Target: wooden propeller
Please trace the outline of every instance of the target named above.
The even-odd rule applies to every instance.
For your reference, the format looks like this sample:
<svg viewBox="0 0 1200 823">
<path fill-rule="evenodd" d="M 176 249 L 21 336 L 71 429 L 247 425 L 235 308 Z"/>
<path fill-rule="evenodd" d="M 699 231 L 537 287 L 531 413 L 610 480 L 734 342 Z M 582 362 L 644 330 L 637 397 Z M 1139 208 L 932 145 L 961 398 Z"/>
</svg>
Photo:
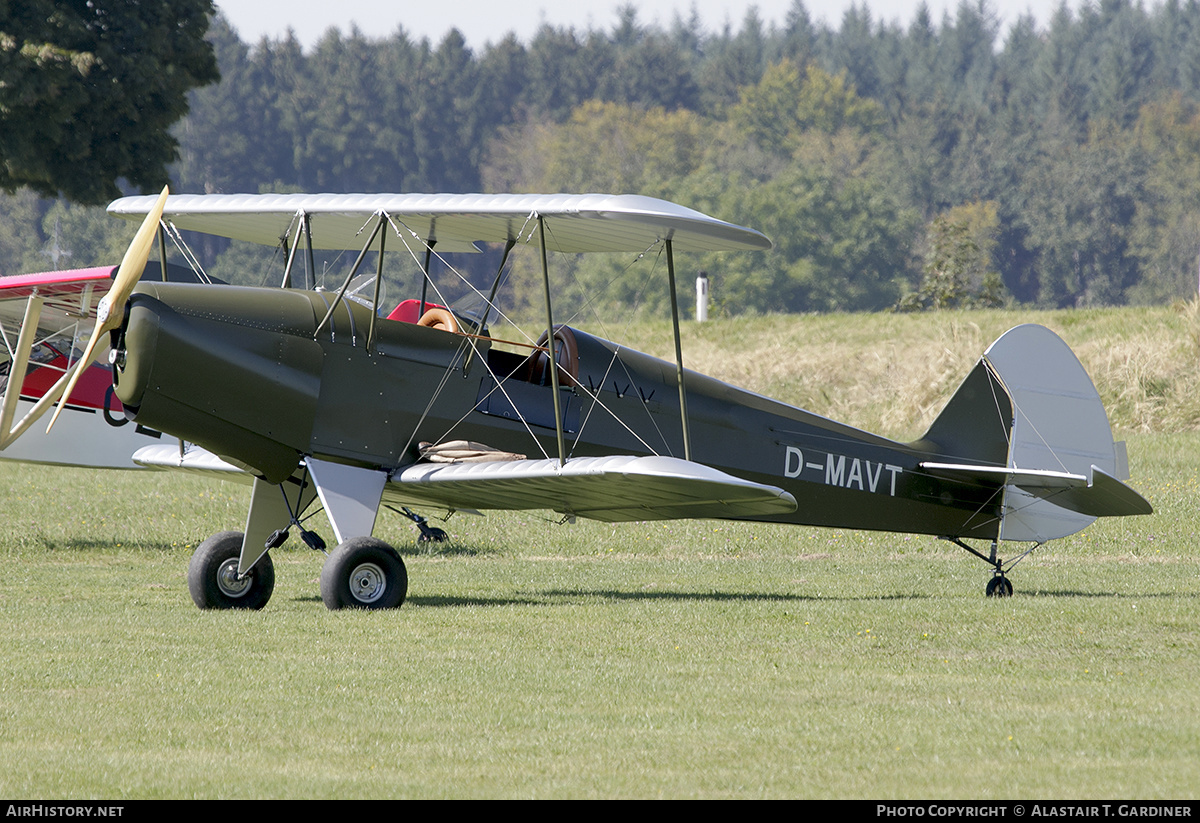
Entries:
<svg viewBox="0 0 1200 823">
<path fill-rule="evenodd" d="M 90 366 L 97 354 L 99 342 L 104 334 L 118 327 L 122 322 L 125 305 L 145 268 L 164 209 L 169 192 L 165 185 L 155 205 L 147 215 L 127 250 L 119 268 L 112 287 L 97 305 L 97 321 L 84 353 L 68 373 L 70 377 L 58 406 L 47 427 L 47 433 L 51 430 L 71 394 L 80 375 Z"/>
</svg>

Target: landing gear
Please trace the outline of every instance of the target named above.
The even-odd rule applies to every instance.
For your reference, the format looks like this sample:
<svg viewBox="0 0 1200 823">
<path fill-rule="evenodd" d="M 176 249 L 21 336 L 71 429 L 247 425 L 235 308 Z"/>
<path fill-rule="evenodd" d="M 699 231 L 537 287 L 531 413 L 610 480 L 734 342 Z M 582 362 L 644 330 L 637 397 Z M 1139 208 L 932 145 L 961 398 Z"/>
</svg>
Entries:
<svg viewBox="0 0 1200 823">
<path fill-rule="evenodd" d="M 941 536 L 940 539 L 953 543 L 963 549 L 986 562 L 994 568 L 994 575 L 987 585 L 985 591 L 987 597 L 1009 597 L 1013 595 L 1014 588 L 1006 575 L 1014 566 L 1043 544 L 1037 542 L 1020 555 L 1006 563 L 998 559 L 998 540 L 993 540 L 991 545 L 990 554 L 986 555 L 968 545 L 959 538 L 951 536 Z"/>
<path fill-rule="evenodd" d="M 201 543 L 194 553 L 188 567 L 188 587 L 193 600 L 200 609 L 262 609 L 272 596 L 275 579 L 272 561 L 269 555 L 264 554 L 246 574 L 238 576 L 238 560 L 242 549 L 243 533 L 228 531 L 216 534 Z"/>
<path fill-rule="evenodd" d="M 439 543 L 446 542 L 449 538 L 447 533 L 441 528 L 429 526 L 426 518 L 418 514 L 407 507 L 402 507 L 401 512 L 415 524 L 419 528 L 420 532 L 417 542 L 423 544 L 433 542 Z"/>
<path fill-rule="evenodd" d="M 387 543 L 372 537 L 355 537 L 347 540 L 336 547 L 327 560 L 321 574 L 320 585 L 323 603 L 330 609 L 357 608 L 377 610 L 401 607 L 407 593 L 407 571 L 399 554 Z"/>
<path fill-rule="evenodd" d="M 1010 581 L 1002 574 L 996 574 L 988 583 L 986 587 L 986 597 L 1011 597 L 1013 593 L 1013 587 Z"/>
<path fill-rule="evenodd" d="M 418 539 L 418 543 L 425 543 L 434 542 L 438 543 L 445 542 L 449 539 L 448 535 L 443 529 L 436 527 L 430 527 L 426 526 L 422 531 Z"/>
</svg>

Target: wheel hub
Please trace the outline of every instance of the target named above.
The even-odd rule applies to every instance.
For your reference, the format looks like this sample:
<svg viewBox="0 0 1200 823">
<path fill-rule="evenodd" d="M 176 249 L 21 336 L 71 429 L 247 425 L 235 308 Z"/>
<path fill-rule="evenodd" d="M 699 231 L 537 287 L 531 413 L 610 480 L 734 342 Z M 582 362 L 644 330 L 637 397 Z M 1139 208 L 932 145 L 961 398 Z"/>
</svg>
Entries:
<svg viewBox="0 0 1200 823">
<path fill-rule="evenodd" d="M 238 558 L 230 558 L 219 565 L 217 576 L 217 586 L 223 594 L 232 598 L 238 598 L 246 594 L 253 582 L 252 574 L 248 574 L 238 577 Z"/>
<path fill-rule="evenodd" d="M 349 580 L 351 595 L 358 601 L 362 603 L 372 603 L 378 600 L 384 595 L 387 585 L 386 577 L 382 568 L 374 563 L 363 563 L 356 567 L 351 574 Z"/>
</svg>

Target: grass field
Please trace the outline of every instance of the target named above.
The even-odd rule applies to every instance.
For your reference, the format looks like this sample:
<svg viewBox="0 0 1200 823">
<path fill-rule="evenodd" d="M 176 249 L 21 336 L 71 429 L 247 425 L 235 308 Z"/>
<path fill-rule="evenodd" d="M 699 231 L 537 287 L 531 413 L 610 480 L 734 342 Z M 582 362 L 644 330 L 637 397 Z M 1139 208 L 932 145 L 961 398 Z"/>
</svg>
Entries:
<svg viewBox="0 0 1200 823">
<path fill-rule="evenodd" d="M 986 600 L 984 564 L 931 538 L 712 522 L 561 526 L 528 514 L 453 518 L 451 545 L 428 554 L 416 548 L 412 526 L 389 516 L 378 533 L 401 549 L 410 570 L 410 598 L 401 610 L 386 613 L 327 612 L 318 595 L 322 555 L 289 546 L 276 551 L 277 592 L 263 612 L 200 612 L 191 605 L 184 576 L 192 547 L 213 532 L 241 524 L 248 489 L 184 476 L 95 472 L 0 464 L 0 559 L 0 797 L 542 797 L 1195 798 L 1200 792 L 1200 557 L 1197 548 L 1200 435 L 1189 422 L 1196 351 L 1187 311 L 1129 311 L 1081 315 L 1063 331 L 1093 374 L 1129 443 L 1134 483 L 1157 507 L 1154 516 L 1104 522 L 1038 550 L 1012 573 L 1017 597 Z M 942 372 L 965 369 L 1012 314 L 950 316 L 951 324 L 900 318 L 757 318 L 721 342 L 692 339 L 690 347 L 732 369 L 766 360 L 747 339 L 778 340 L 782 329 L 861 364 L 853 378 L 836 378 L 820 411 L 910 437 Z M 813 407 L 808 355 L 801 340 L 787 369 L 733 380 Z M 869 364 L 891 349 L 930 366 L 927 400 L 906 397 L 900 368 L 887 369 L 872 393 Z M 923 334 L 939 341 L 944 354 L 932 357 L 914 341 Z M 890 406 L 908 402 L 909 422 L 888 423 Z M 1145 376 L 1138 390 L 1119 385 L 1122 371 Z M 698 338 L 721 333 L 711 327 L 688 332 Z"/>
</svg>

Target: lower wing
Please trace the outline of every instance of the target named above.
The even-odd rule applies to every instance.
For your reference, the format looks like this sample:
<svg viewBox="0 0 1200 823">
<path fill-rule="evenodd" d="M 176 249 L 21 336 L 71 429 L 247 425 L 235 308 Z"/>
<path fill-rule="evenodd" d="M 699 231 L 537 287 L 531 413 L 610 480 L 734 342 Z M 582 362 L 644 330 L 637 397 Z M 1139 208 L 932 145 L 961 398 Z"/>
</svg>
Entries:
<svg viewBox="0 0 1200 823">
<path fill-rule="evenodd" d="M 795 497 L 780 488 L 747 481 L 697 463 L 669 457 L 611 456 L 573 459 L 561 464 L 556 460 L 509 460 L 478 463 L 418 464 L 394 472 L 383 497 L 392 501 L 458 510 L 477 509 L 546 509 L 605 522 L 694 518 L 744 518 L 788 514 L 797 508 Z"/>
</svg>

